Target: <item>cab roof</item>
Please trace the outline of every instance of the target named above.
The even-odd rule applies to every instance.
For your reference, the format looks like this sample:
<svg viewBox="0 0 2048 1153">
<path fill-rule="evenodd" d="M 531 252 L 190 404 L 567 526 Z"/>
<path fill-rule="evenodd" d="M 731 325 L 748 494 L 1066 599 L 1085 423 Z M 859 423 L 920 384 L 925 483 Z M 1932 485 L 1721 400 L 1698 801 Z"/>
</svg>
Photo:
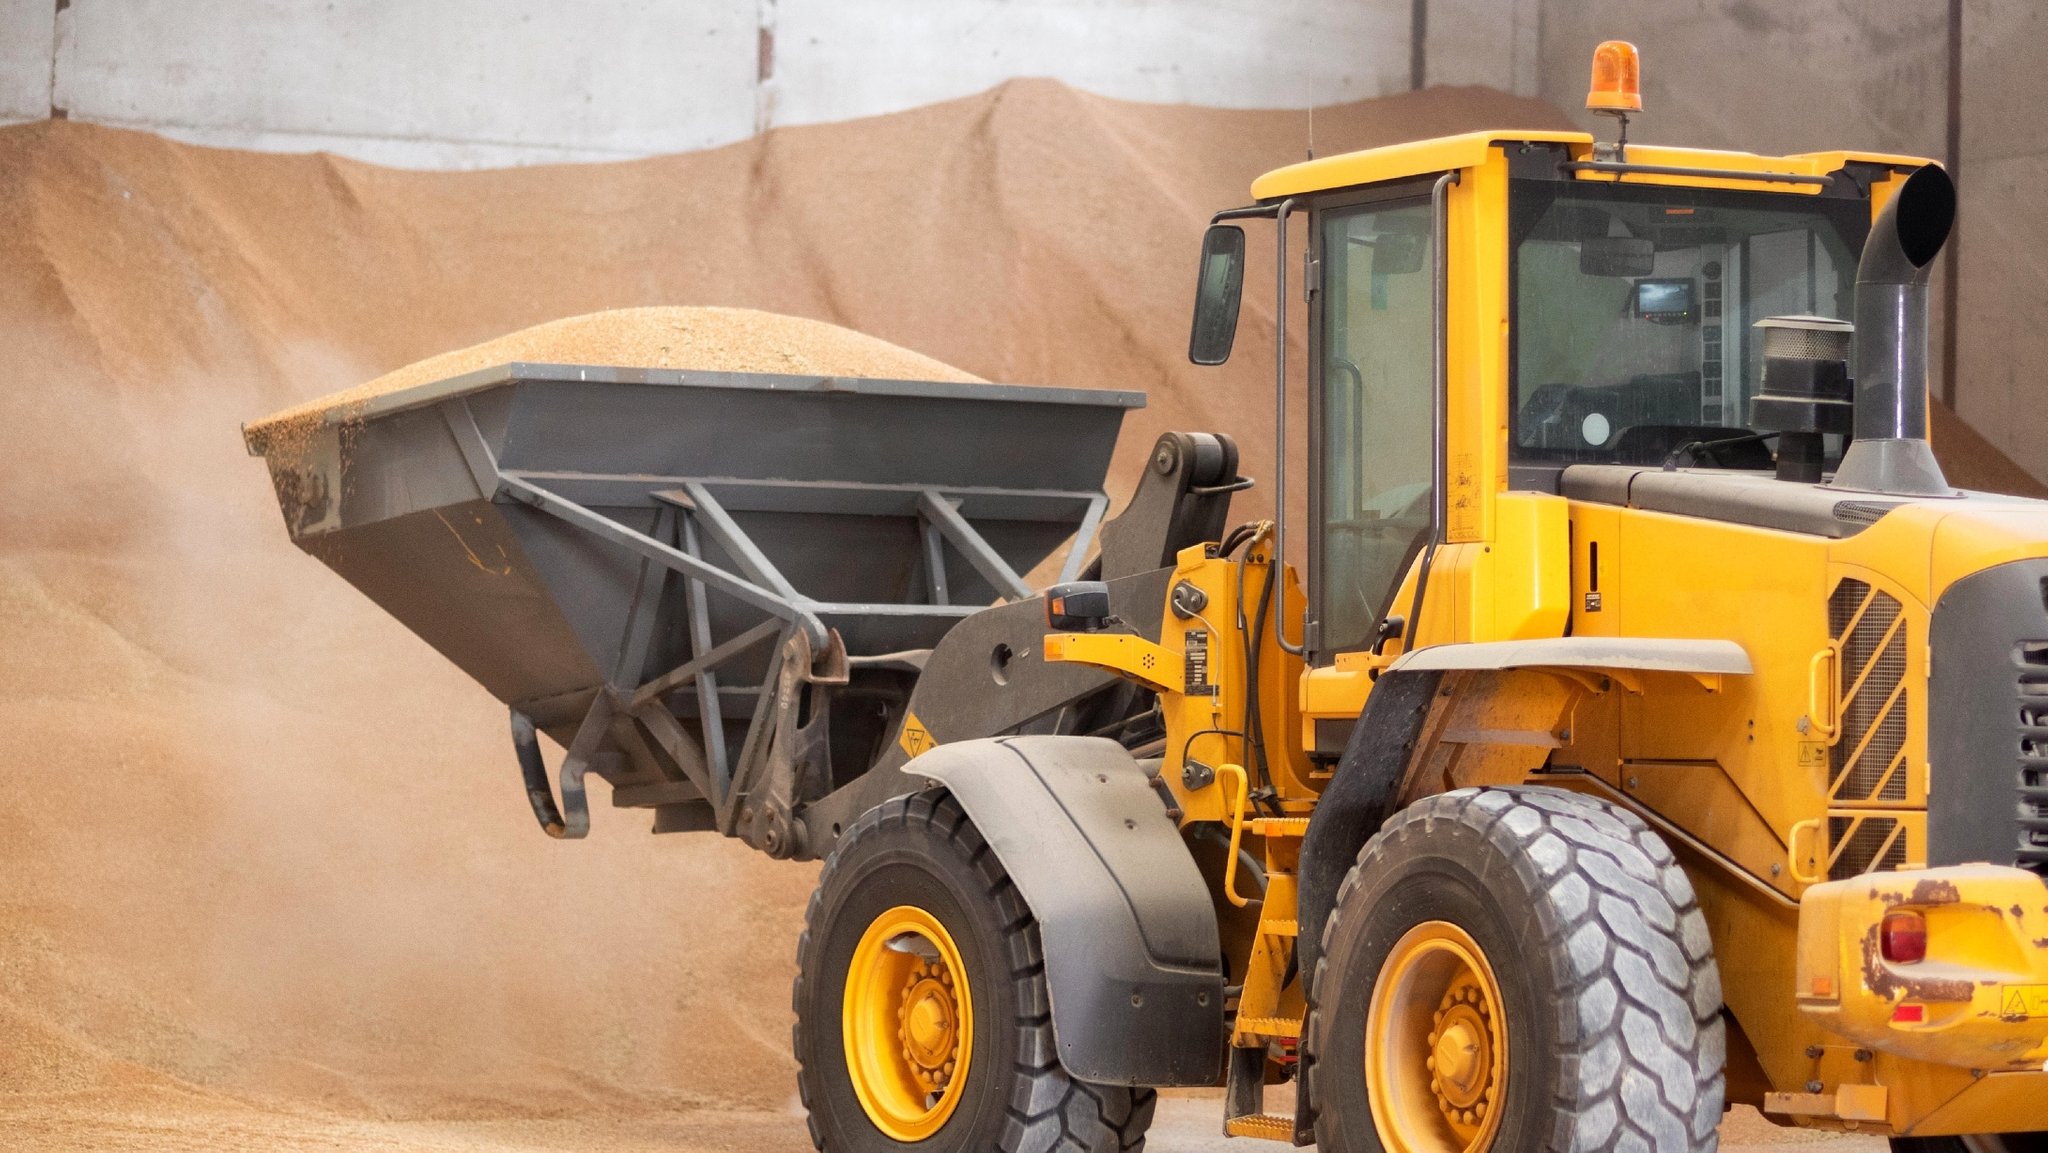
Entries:
<svg viewBox="0 0 2048 1153">
<path fill-rule="evenodd" d="M 1485 162 L 1492 147 L 1524 143 L 1564 145 L 1574 161 L 1592 159 L 1594 136 L 1584 132 L 1506 129 L 1482 131 L 1397 144 L 1305 161 L 1268 172 L 1254 181 L 1250 193 L 1259 202 L 1475 167 Z M 1733 175 L 1746 172 L 1825 176 L 1854 161 L 1898 168 L 1917 168 L 1931 161 L 1903 155 L 1845 151 L 1819 152 L 1773 157 L 1749 153 L 1631 143 L 1626 150 L 1629 163 L 1713 170 L 1731 175 L 1718 177 L 1630 175 L 1630 181 L 1787 190 L 1787 184 L 1742 179 Z M 1809 193 L 1818 192 L 1818 185 L 1788 186 Z M 1582 177 L 1613 180 L 1613 174 L 1587 174 Z"/>
</svg>

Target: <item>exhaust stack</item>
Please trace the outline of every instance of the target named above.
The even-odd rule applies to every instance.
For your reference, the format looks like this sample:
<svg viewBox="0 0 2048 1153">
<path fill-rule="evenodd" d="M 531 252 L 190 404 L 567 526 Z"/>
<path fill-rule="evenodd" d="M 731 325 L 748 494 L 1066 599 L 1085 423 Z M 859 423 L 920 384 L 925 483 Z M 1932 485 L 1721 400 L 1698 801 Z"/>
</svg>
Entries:
<svg viewBox="0 0 2048 1153">
<path fill-rule="evenodd" d="M 1929 164 L 1912 173 L 1877 218 L 1858 263 L 1856 305 L 1854 438 L 1831 484 L 1836 488 L 1908 496 L 1945 497 L 1957 494 L 1947 482 L 1927 440 L 1928 282 L 1933 263 L 1953 225 L 1956 207 L 1955 185 L 1941 168 Z"/>
</svg>

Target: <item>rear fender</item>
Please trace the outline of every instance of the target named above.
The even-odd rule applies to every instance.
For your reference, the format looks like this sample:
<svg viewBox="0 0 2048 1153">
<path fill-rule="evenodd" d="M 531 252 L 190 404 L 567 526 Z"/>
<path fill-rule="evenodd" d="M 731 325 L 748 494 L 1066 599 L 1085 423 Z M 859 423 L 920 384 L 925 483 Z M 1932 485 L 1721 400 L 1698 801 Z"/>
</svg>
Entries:
<svg viewBox="0 0 2048 1153">
<path fill-rule="evenodd" d="M 970 740 L 939 746 L 906 764 L 905 774 L 942 785 L 956 798 L 1000 859 L 1039 923 L 1056 1042 L 1062 1065 L 1078 1079 L 1096 1083 L 1157 1086 L 1217 1084 L 1224 1049 L 1222 955 L 1211 893 L 1145 770 L 1116 742 L 1094 737 L 1027 736 Z"/>
</svg>

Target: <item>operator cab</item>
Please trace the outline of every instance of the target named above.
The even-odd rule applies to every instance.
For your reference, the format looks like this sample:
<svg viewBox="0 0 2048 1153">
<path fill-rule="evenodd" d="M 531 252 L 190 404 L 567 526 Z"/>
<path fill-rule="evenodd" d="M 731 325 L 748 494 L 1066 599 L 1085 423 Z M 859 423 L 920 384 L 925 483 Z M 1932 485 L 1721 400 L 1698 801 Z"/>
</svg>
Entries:
<svg viewBox="0 0 2048 1153">
<path fill-rule="evenodd" d="M 1807 333 L 1849 329 L 1859 264 L 1874 212 L 1925 160 L 1841 152 L 1781 157 L 1627 144 L 1627 114 L 1641 108 L 1633 92 L 1594 92 L 1588 104 L 1621 120 L 1620 142 L 1600 143 L 1584 132 L 1478 132 L 1311 160 L 1266 174 L 1253 184 L 1254 205 L 1219 213 L 1205 239 L 1189 356 L 1202 365 L 1227 360 L 1242 292 L 1246 243 L 1239 219 L 1267 218 L 1277 225 L 1279 344 L 1285 346 L 1293 267 L 1303 268 L 1308 327 L 1309 612 L 1301 645 L 1314 665 L 1389 642 L 1412 649 L 1436 548 L 1495 540 L 1499 497 L 1519 492 L 1561 494 L 1573 466 L 1682 469 L 1764 481 L 1772 469 L 1814 481 L 1840 464 L 1850 439 L 1847 371 L 1807 367 L 1775 378 L 1825 384 L 1798 397 L 1766 392 L 1765 322 Z M 1275 410 L 1280 460 L 1290 452 L 1283 404 Z M 1306 219 L 1307 240 L 1289 245 L 1290 224 Z M 1285 509 L 1283 469 L 1275 471 L 1275 506 Z M 1279 397 L 1288 394 L 1284 359 L 1276 365 Z"/>
</svg>

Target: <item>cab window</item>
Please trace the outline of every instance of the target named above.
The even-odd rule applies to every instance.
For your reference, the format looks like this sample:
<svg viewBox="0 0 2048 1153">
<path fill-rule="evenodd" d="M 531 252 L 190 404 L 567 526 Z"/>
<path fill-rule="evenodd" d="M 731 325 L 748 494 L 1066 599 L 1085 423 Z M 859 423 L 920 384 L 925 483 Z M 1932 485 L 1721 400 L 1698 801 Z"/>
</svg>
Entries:
<svg viewBox="0 0 2048 1153">
<path fill-rule="evenodd" d="M 1518 462 L 1657 464 L 1681 446 L 1725 445 L 1684 463 L 1770 468 L 1768 440 L 1750 433 L 1750 404 L 1761 383 L 1761 351 L 1750 325 L 1772 315 L 1809 314 L 1852 319 L 1856 258 L 1869 226 L 1867 200 L 1796 193 L 1726 191 L 1589 181 L 1521 180 L 1511 190 L 1513 306 L 1513 455 Z"/>
<path fill-rule="evenodd" d="M 1431 207 L 1426 200 L 1324 211 L 1319 232 L 1321 283 L 1317 540 L 1312 566 L 1321 653 L 1368 648 L 1378 621 L 1386 615 L 1401 579 L 1423 547 L 1430 530 L 1432 495 L 1434 262 Z"/>
</svg>

